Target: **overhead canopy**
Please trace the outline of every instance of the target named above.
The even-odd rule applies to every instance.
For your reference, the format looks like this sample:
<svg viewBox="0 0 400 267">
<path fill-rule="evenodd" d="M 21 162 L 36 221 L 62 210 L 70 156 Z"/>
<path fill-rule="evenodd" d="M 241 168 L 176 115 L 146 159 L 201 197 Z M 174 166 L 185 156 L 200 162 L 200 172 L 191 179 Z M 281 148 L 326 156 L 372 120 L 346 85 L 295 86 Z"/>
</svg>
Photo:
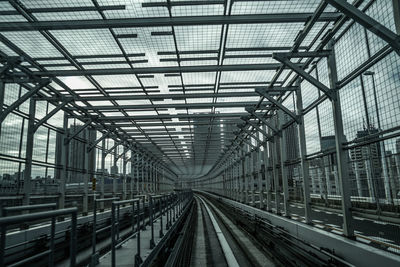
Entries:
<svg viewBox="0 0 400 267">
<path fill-rule="evenodd" d="M 265 100 L 260 107 L 260 97 L 254 90 L 260 87 L 275 86 L 278 92 L 275 96 L 284 95 L 286 91 L 279 92 L 279 87 L 289 86 L 295 74 L 271 57 L 274 52 L 294 52 L 315 51 L 323 38 L 342 14 L 318 0 L 268 1 L 184 1 L 82 0 L 78 1 L 44 0 L 21 0 L 17 1 L 0 1 L 0 43 L 1 57 L 18 56 L 25 57 L 20 69 L 37 77 L 52 78 L 52 83 L 46 89 L 41 91 L 41 96 L 54 103 L 62 96 L 71 98 L 71 102 L 65 107 L 84 121 L 90 115 L 93 125 L 113 129 L 137 142 L 156 157 L 168 164 L 175 173 L 187 177 L 199 177 L 205 175 L 219 159 L 224 150 L 235 137 L 233 133 L 242 116 L 248 115 L 245 106 L 257 106 L 265 109 L 272 108 Z M 301 58 L 293 62 L 302 67 L 307 59 Z M 302 36 L 305 28 L 308 34 Z"/>
</svg>

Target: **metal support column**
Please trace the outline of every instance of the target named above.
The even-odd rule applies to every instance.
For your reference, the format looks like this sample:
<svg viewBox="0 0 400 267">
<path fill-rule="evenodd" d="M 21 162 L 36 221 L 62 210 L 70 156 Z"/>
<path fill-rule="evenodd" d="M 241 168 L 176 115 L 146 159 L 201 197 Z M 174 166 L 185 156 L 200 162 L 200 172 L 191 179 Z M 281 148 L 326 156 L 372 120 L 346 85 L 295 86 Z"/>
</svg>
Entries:
<svg viewBox="0 0 400 267">
<path fill-rule="evenodd" d="M 393 6 L 393 13 L 395 24 L 397 34 L 400 35 L 400 0 L 392 0 Z"/>
<path fill-rule="evenodd" d="M 283 206 L 284 212 L 286 217 L 290 216 L 289 205 L 289 199 L 288 180 L 287 169 L 285 165 L 285 160 L 286 162 L 287 158 L 286 130 L 282 129 L 280 140 L 280 146 L 281 168 L 282 182 L 283 196 L 284 194 L 283 201 Z M 282 128 L 285 122 L 285 115 L 283 111 L 282 110 L 278 110 L 279 128 Z"/>
<path fill-rule="evenodd" d="M 239 173 L 239 182 L 240 200 L 243 204 L 245 200 L 245 189 L 244 185 L 245 175 L 245 166 L 244 168 L 245 162 L 244 158 L 245 156 L 244 145 L 242 145 L 240 149 L 240 154 Z"/>
<path fill-rule="evenodd" d="M 134 170 L 135 169 L 134 162 L 134 157 L 135 155 L 133 149 L 131 149 L 131 153 L 130 162 L 131 166 L 130 179 L 130 199 L 133 199 L 134 183 L 134 177 L 135 179 Z"/>
<path fill-rule="evenodd" d="M 297 81 L 298 86 L 298 90 L 296 90 L 296 105 L 297 103 L 296 109 L 297 115 L 299 115 L 298 131 L 299 139 L 299 149 L 301 165 L 301 172 L 303 180 L 303 194 L 305 214 L 305 223 L 311 223 L 310 188 L 310 184 L 309 165 L 306 159 L 306 153 L 307 155 L 306 146 L 305 130 L 304 121 L 304 116 L 302 116 L 303 105 L 301 92 L 300 89 L 300 80 Z"/>
<path fill-rule="evenodd" d="M 259 205 L 260 209 L 264 209 L 264 194 L 263 177 L 263 173 L 262 164 L 264 164 L 264 154 L 261 148 L 262 146 L 262 144 L 260 143 L 258 144 L 260 148 L 258 152 L 257 153 L 257 157 L 258 175 L 258 181 L 259 199 L 260 203 Z"/>
<path fill-rule="evenodd" d="M 340 99 L 340 95 L 337 86 L 338 81 L 333 41 L 332 39 L 327 48 L 332 50 L 332 54 L 328 58 L 328 69 L 330 86 L 332 91 L 335 96 L 332 103 L 334 126 L 336 145 L 336 149 L 338 170 L 338 174 L 341 187 L 342 212 L 343 216 L 343 234 L 348 237 L 354 237 L 354 228 L 351 210 L 349 169 L 348 165 L 349 157 L 348 152 L 344 149 L 343 145 L 346 141 L 344 134 Z"/>
<path fill-rule="evenodd" d="M 249 171 L 250 173 L 249 166 L 249 155 L 250 147 L 249 145 L 245 145 L 246 150 L 245 148 L 244 166 L 244 193 L 245 199 L 244 203 L 247 204 L 249 203 Z"/>
<path fill-rule="evenodd" d="M 5 84 L 0 78 L 0 112 L 3 112 L 4 97 L 5 93 Z M 0 137 L 1 135 L 1 129 L 2 123 L 0 123 Z"/>
<path fill-rule="evenodd" d="M 106 173 L 105 172 L 105 168 L 106 150 L 106 141 L 104 137 L 102 141 L 101 158 L 101 169 L 100 188 L 100 198 L 103 199 L 104 199 L 105 195 L 105 185 L 104 185 Z M 103 211 L 104 209 L 104 202 L 100 202 L 100 210 Z M 105 134 L 103 132 L 103 138 Z"/>
<path fill-rule="evenodd" d="M 82 213 L 85 217 L 88 213 L 88 199 L 89 179 L 89 153 L 88 149 L 89 143 L 89 130 L 87 127 L 84 131 L 84 138 L 86 139 L 86 143 L 84 145 L 84 160 L 85 172 L 83 175 L 83 185 L 84 189 L 83 200 Z"/>
<path fill-rule="evenodd" d="M 122 189 L 123 194 L 122 197 L 123 200 L 127 199 L 127 179 L 126 166 L 128 162 L 127 161 L 126 152 L 127 154 L 127 148 L 125 145 L 123 148 L 123 175 L 122 179 L 123 179 L 122 183 L 123 188 Z"/>
<path fill-rule="evenodd" d="M 59 185 L 59 189 L 58 208 L 62 210 L 65 206 L 65 200 L 66 184 L 68 173 L 67 169 L 69 150 L 69 144 L 66 144 L 65 141 L 67 139 L 68 135 L 68 117 L 66 112 L 64 112 L 63 123 L 63 132 L 61 142 L 61 161 L 62 169 L 60 170 Z"/>
<path fill-rule="evenodd" d="M 265 165 L 266 163 L 265 170 L 266 190 L 267 195 L 266 202 L 266 207 L 267 211 L 271 212 L 272 210 L 272 178 L 273 180 L 272 173 L 268 170 L 271 168 L 272 162 L 272 157 L 273 143 L 270 141 L 265 144 L 265 151 L 264 155 L 265 159 Z M 264 126 L 264 130 L 265 129 L 270 133 L 274 130 L 267 128 L 267 126 Z"/>
<path fill-rule="evenodd" d="M 29 113 L 28 130 L 27 134 L 26 153 L 26 158 L 24 178 L 23 197 L 23 205 L 29 205 L 30 203 L 30 195 L 32 190 L 31 185 L 31 181 L 32 165 L 34 134 L 35 118 L 36 104 L 36 100 L 32 98 L 30 100 Z"/>
<path fill-rule="evenodd" d="M 253 151 L 252 151 L 250 155 L 250 180 L 251 186 L 250 184 L 251 192 L 251 198 L 252 206 L 255 206 L 255 178 L 257 173 L 256 154 L 258 150 L 257 149 Z M 254 140 L 256 141 L 255 138 Z"/>
<path fill-rule="evenodd" d="M 273 173 L 274 189 L 274 193 L 275 199 L 274 197 L 275 204 L 276 214 L 280 215 L 281 214 L 280 209 L 280 203 L 279 174 L 278 164 L 279 164 L 278 158 L 279 152 L 279 142 L 280 137 L 276 134 L 274 137 L 274 142 L 272 152 L 272 163 Z M 276 122 L 276 128 L 278 128 L 278 124 Z"/>
<path fill-rule="evenodd" d="M 112 193 L 113 197 L 117 197 L 117 180 L 116 176 L 118 176 L 117 165 L 118 158 L 117 147 L 119 146 L 115 146 L 113 152 L 113 165 L 115 173 L 111 172 L 112 176 Z"/>
</svg>

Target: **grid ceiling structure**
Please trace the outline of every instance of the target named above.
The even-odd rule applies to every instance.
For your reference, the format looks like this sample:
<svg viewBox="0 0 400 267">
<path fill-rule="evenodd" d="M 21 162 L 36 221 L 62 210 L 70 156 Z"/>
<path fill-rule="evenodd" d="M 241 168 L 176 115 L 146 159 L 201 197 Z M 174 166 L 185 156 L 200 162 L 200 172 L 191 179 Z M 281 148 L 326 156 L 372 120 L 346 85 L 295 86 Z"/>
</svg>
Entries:
<svg viewBox="0 0 400 267">
<path fill-rule="evenodd" d="M 178 175 L 194 178 L 206 175 L 223 155 L 225 150 L 236 137 L 230 130 L 241 122 L 240 116 L 248 115 L 244 107 L 253 106 L 266 110 L 274 108 L 254 91 L 257 87 L 292 86 L 296 74 L 271 57 L 274 52 L 310 52 L 324 49 L 323 40 L 343 15 L 324 1 L 317 0 L 269 1 L 219 0 L 200 1 L 144 0 L 73 0 L 69 1 L 53 0 L 12 0 L 0 2 L 0 43 L 1 57 L 23 56 L 24 60 L 19 67 L 20 71 L 36 77 L 52 77 L 52 82 L 39 92 L 41 97 L 57 104 L 57 100 L 72 98 L 63 109 L 84 122 L 89 118 L 92 125 L 103 131 L 110 130 L 164 162 Z M 301 66 L 309 66 L 312 60 L 302 58 L 292 61 Z M 287 91 L 277 92 L 275 98 L 284 97 Z"/>
</svg>

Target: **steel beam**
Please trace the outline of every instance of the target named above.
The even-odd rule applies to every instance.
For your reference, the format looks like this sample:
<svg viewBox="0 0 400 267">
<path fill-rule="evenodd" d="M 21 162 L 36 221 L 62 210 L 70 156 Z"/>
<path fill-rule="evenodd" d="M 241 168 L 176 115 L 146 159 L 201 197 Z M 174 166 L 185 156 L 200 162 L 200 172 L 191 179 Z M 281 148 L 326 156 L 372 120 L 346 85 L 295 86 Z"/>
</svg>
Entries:
<svg viewBox="0 0 400 267">
<path fill-rule="evenodd" d="M 300 119 L 298 124 L 299 144 L 300 162 L 301 172 L 303 180 L 303 193 L 305 217 L 305 223 L 307 224 L 311 223 L 311 210 L 310 185 L 309 164 L 306 158 L 307 151 L 306 146 L 306 141 L 304 120 L 304 116 L 301 116 L 302 111 L 303 107 L 302 95 L 300 90 L 300 82 L 298 79 L 297 81 L 299 88 L 296 92 L 296 111 L 299 116 L 300 114 L 299 120 Z"/>
<path fill-rule="evenodd" d="M 324 0 L 328 3 L 336 8 L 341 12 L 361 25 L 368 30 L 375 34 L 386 42 L 400 55 L 400 36 L 389 29 L 382 24 L 377 21 L 346 1 L 336 0 Z"/>
<path fill-rule="evenodd" d="M 291 62 L 286 53 L 273 53 L 273 58 L 290 68 L 299 75 L 306 80 L 319 89 L 325 94 L 326 94 L 328 98 L 332 99 L 334 94 L 329 88 L 306 72 L 301 68 L 296 65 L 295 63 Z"/>
<path fill-rule="evenodd" d="M 245 110 L 249 113 L 254 116 L 258 119 L 269 128 L 276 134 L 279 133 L 279 129 L 276 128 L 273 124 L 269 122 L 259 114 L 254 111 L 256 111 L 254 107 L 246 107 Z"/>
<path fill-rule="evenodd" d="M 239 117 L 248 114 L 246 113 L 219 113 L 214 114 L 208 113 L 200 114 L 178 114 L 174 115 L 168 114 L 161 114 L 157 116 L 148 115 L 134 116 L 116 116 L 100 117 L 96 119 L 100 122 L 113 121 L 113 122 L 122 121 L 132 121 L 130 120 L 139 121 L 150 121 L 164 119 L 172 119 L 176 118 L 183 119 L 208 118 L 218 117 L 219 118 L 224 118 Z"/>
<path fill-rule="evenodd" d="M 343 234 L 348 237 L 354 237 L 354 221 L 352 216 L 351 205 L 350 179 L 348 162 L 349 158 L 348 151 L 344 149 L 344 144 L 346 140 L 344 133 L 339 91 L 337 87 L 337 73 L 333 42 L 332 40 L 327 46 L 332 49 L 333 53 L 328 58 L 328 69 L 330 86 L 335 95 L 332 105 L 336 146 L 336 151 L 338 175 L 340 183 L 343 221 Z"/>
<path fill-rule="evenodd" d="M 196 98 L 214 98 L 218 97 L 222 98 L 237 97 L 258 97 L 259 95 L 254 92 L 234 92 L 230 93 L 205 93 L 183 94 L 167 94 L 131 95 L 106 96 L 96 96 L 74 97 L 67 97 L 77 101 L 96 101 L 117 100 L 150 100 L 159 101 L 167 99 L 178 100 Z M 37 100 L 58 101 L 61 99 L 58 97 L 42 97 Z"/>
<path fill-rule="evenodd" d="M 13 111 L 23 103 L 30 98 L 35 94 L 42 88 L 46 86 L 50 83 L 50 80 L 47 80 L 47 81 L 43 83 L 39 83 L 39 84 L 32 88 L 26 93 L 13 103 L 4 110 L 0 115 L 0 124 L 3 122 L 7 115 L 11 113 Z"/>
<path fill-rule="evenodd" d="M 23 198 L 23 205 L 30 205 L 30 195 L 32 191 L 31 185 L 32 163 L 33 156 L 34 136 L 34 132 L 33 130 L 35 123 L 36 101 L 37 100 L 35 100 L 31 98 L 30 100 L 29 113 L 28 128 L 26 146 L 26 153 L 25 151 L 26 156 L 25 169 L 24 175 Z"/>
<path fill-rule="evenodd" d="M 61 76 L 84 76 L 109 75 L 152 74 L 178 73 L 209 72 L 234 71 L 243 71 L 266 70 L 275 70 L 282 65 L 278 63 L 269 63 L 267 64 L 247 64 L 225 65 L 208 65 L 186 66 L 153 67 L 124 68 L 98 69 L 65 70 L 34 71 L 33 70 L 33 75 L 46 77 Z M 292 64 L 298 67 L 296 63 Z"/>
<path fill-rule="evenodd" d="M 70 136 L 65 139 L 64 144 L 69 144 L 71 140 L 77 136 L 81 132 L 86 128 L 92 123 L 92 120 L 90 119 L 85 122 L 85 123 L 79 130 L 75 132 Z"/>
<path fill-rule="evenodd" d="M 237 126 L 241 129 L 246 133 L 253 138 L 260 144 L 261 144 L 264 142 L 258 138 L 255 131 L 255 133 L 254 133 L 248 129 L 245 128 L 245 125 L 241 125 L 240 127 L 239 125 Z"/>
<path fill-rule="evenodd" d="M 296 121 L 298 121 L 298 116 L 291 111 L 278 101 L 265 90 L 261 88 L 256 88 L 256 90 L 255 91 L 262 96 L 263 96 L 269 100 L 269 101 L 280 109 L 291 117 Z"/>
<path fill-rule="evenodd" d="M 254 105 L 258 102 L 226 102 L 214 103 L 203 103 L 173 104 L 157 104 L 157 103 L 146 105 L 127 105 L 109 106 L 111 105 L 105 106 L 88 106 L 80 107 L 78 109 L 91 110 L 117 110 L 121 109 L 130 110 L 138 110 L 147 109 L 162 108 L 189 109 L 200 108 L 223 107 L 243 107 L 247 105 Z M 71 110 L 77 110 L 78 108 L 71 108 Z M 265 101 L 263 104 L 268 105 Z"/>
<path fill-rule="evenodd" d="M 16 22 L 10 23 L 6 22 L 0 23 L 0 32 L 33 31 L 66 30 L 89 29 L 131 28 L 150 27 L 175 26 L 200 25 L 244 24 L 279 23 L 302 23 L 307 22 L 314 13 L 292 13 L 290 14 L 269 14 L 247 15 L 235 15 L 227 16 L 223 15 L 207 16 L 195 16 L 169 17 L 133 18 L 117 19 L 109 19 L 105 20 L 101 19 L 87 20 L 69 20 L 47 21 L 23 22 Z M 321 15 L 318 21 L 336 21 L 340 16 L 340 14 L 333 12 L 326 12 Z"/>
<path fill-rule="evenodd" d="M 120 144 L 124 142 L 116 142 L 115 140 L 115 144 L 109 149 L 105 152 L 106 154 L 106 155 L 112 152 L 113 152 L 113 149 L 115 152 L 115 148 L 120 145 L 122 145 Z"/>
<path fill-rule="evenodd" d="M 243 142 L 247 144 L 251 147 L 256 150 L 257 149 L 258 149 L 256 146 L 251 143 L 251 141 L 243 137 L 239 134 L 237 134 L 237 137 Z"/>
<path fill-rule="evenodd" d="M 286 218 L 290 216 L 289 201 L 288 177 L 287 172 L 287 168 L 285 165 L 286 159 L 287 161 L 287 144 L 286 137 L 287 137 L 285 129 L 282 129 L 282 133 L 280 137 L 280 143 L 279 141 L 280 149 L 280 165 L 282 181 L 283 199 L 283 207 Z M 279 129 L 280 127 L 281 129 L 285 122 L 284 112 L 285 111 L 281 110 L 277 112 L 279 124 Z"/>
<path fill-rule="evenodd" d="M 3 108 L 5 92 L 5 84 L 0 78 L 0 110 L 2 114 L 3 112 Z M 1 134 L 1 128 L 2 124 L 0 121 L 0 136 Z"/>
<path fill-rule="evenodd" d="M 257 123 L 250 121 L 252 120 L 247 120 L 247 124 L 248 123 L 253 127 L 259 132 L 265 136 L 267 138 L 265 139 L 271 140 L 272 138 L 272 136 L 271 136 L 265 131 L 257 125 Z"/>
<path fill-rule="evenodd" d="M 112 133 L 110 132 L 106 132 L 108 133 L 103 134 L 99 139 L 95 140 L 95 142 L 89 146 L 88 147 L 87 149 L 89 153 L 94 147 L 95 149 L 96 145 L 106 138 Z"/>
<path fill-rule="evenodd" d="M 34 127 L 33 131 L 36 132 L 39 127 L 49 119 L 53 116 L 67 104 L 71 101 L 69 100 L 64 100 L 62 103 L 57 106 L 50 112 L 44 117 L 37 122 Z"/>
<path fill-rule="evenodd" d="M 30 8 L 26 9 L 30 12 L 35 13 L 50 13 L 61 12 L 59 13 L 68 12 L 77 12 L 92 11 L 96 11 L 119 10 L 123 10 L 125 9 L 125 5 L 107 5 L 105 6 L 98 6 L 100 7 L 92 6 L 80 6 L 62 7 L 58 7 L 36 8 Z M 20 15 L 20 13 L 16 10 L 3 10 L 5 11 L 0 11 L 0 15 Z"/>
<path fill-rule="evenodd" d="M 4 66 L 0 67 L 0 77 L 3 78 L 7 75 L 7 72 L 13 69 L 21 63 L 23 62 L 23 57 L 9 57 L 5 59 L 0 59 L 0 63 L 4 64 L 2 65 Z"/>
<path fill-rule="evenodd" d="M 396 30 L 397 34 L 400 35 L 400 0 L 392 0 L 393 6 L 393 14 L 395 22 Z"/>
</svg>

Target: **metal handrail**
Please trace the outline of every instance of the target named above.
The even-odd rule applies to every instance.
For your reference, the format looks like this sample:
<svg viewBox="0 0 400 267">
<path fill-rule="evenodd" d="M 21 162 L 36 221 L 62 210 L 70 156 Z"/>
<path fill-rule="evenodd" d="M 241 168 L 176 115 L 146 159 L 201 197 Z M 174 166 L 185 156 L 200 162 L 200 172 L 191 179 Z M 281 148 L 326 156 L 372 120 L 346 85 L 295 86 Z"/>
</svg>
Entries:
<svg viewBox="0 0 400 267">
<path fill-rule="evenodd" d="M 97 241 L 96 243 L 97 231 L 97 202 L 102 202 L 118 200 L 120 199 L 118 197 L 114 197 L 112 198 L 108 198 L 94 199 L 93 204 L 93 217 L 92 236 L 92 248 L 91 265 L 94 266 L 98 263 L 99 256 L 97 252 L 96 251 L 96 247 Z"/>
<path fill-rule="evenodd" d="M 136 214 L 137 220 L 137 230 L 138 248 L 140 248 L 140 229 L 139 231 L 140 225 L 140 198 L 135 198 L 130 200 L 114 201 L 112 202 L 111 225 L 111 263 L 112 267 L 116 267 L 116 247 L 121 244 L 119 237 L 119 209 L 120 205 L 128 204 L 132 204 L 132 235 L 135 231 L 134 227 L 135 225 L 134 220 L 135 203 L 137 203 L 137 210 Z M 135 256 L 135 261 L 137 260 L 137 256 L 140 260 L 140 249 L 138 249 L 138 253 Z M 116 230 L 115 228 L 117 224 L 118 229 L 117 236 L 117 241 L 115 237 Z M 118 209 L 117 214 L 118 214 L 117 223 L 115 217 L 116 209 Z M 143 197 L 143 211 L 144 209 L 144 199 Z"/>
<path fill-rule="evenodd" d="M 51 208 L 55 209 L 57 206 L 57 204 L 55 203 L 48 203 L 46 204 L 28 205 L 19 206 L 5 207 L 2 208 L 3 213 L 2 214 L 3 216 L 7 216 L 7 213 L 10 212 L 26 211 L 30 210 L 34 210 Z"/>
<path fill-rule="evenodd" d="M 50 218 L 52 218 L 52 225 L 50 249 L 46 251 L 41 253 L 24 259 L 20 261 L 13 264 L 13 266 L 18 266 L 32 261 L 36 259 L 45 255 L 49 254 L 49 262 L 48 266 L 54 266 L 54 246 L 55 224 L 55 218 L 62 215 L 67 215 L 71 214 L 71 226 L 70 249 L 70 266 L 75 266 L 76 260 L 77 236 L 76 232 L 77 224 L 77 214 L 78 210 L 75 206 L 74 208 L 61 209 L 57 210 L 41 212 L 5 217 L 0 218 L 1 237 L 0 246 L 0 266 L 4 266 L 5 251 L 6 231 L 7 226 L 24 222 Z"/>
</svg>

